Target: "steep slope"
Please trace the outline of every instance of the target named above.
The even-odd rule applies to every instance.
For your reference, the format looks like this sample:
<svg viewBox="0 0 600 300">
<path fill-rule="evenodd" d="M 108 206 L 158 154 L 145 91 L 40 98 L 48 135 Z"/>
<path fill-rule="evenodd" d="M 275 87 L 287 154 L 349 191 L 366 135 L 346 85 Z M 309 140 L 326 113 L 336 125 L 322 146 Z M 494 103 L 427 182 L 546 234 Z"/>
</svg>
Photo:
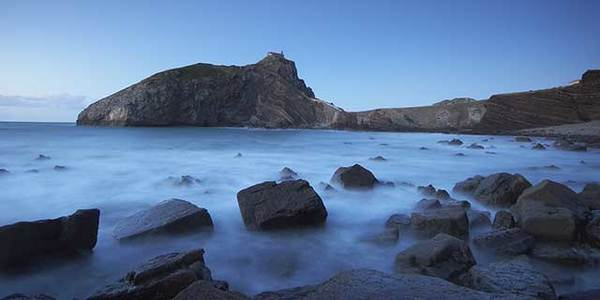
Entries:
<svg viewBox="0 0 600 300">
<path fill-rule="evenodd" d="M 91 105 L 79 114 L 77 124 L 86 125 L 130 126 L 175 126 L 179 125 L 202 126 L 242 126 L 283 128 L 294 127 L 329 127 L 330 123 L 346 114 L 342 110 L 315 98 L 313 91 L 298 76 L 294 62 L 286 59 L 282 55 L 270 54 L 256 64 L 241 67 L 233 66 L 219 66 L 207 64 L 198 64 L 166 71 L 154 75 L 103 99 Z"/>
</svg>

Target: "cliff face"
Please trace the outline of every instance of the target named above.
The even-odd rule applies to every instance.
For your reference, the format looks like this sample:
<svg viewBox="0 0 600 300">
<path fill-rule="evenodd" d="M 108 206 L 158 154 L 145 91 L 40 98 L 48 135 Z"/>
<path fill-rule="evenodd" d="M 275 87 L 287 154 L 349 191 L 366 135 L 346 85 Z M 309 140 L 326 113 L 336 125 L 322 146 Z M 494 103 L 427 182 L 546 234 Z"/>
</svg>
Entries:
<svg viewBox="0 0 600 300">
<path fill-rule="evenodd" d="M 79 114 L 77 125 L 129 126 L 240 126 L 278 128 L 325 128 L 394 131 L 443 131 L 485 133 L 505 133 L 521 129 L 600 120 L 600 70 L 587 71 L 578 83 L 563 87 L 520 93 L 496 95 L 487 100 L 480 101 L 464 98 L 445 101 L 431 106 L 404 108 L 380 109 L 362 112 L 348 112 L 316 98 L 313 92 L 298 76 L 294 62 L 286 59 L 281 55 L 271 54 L 255 64 L 240 67 L 198 64 L 161 72 L 94 103 Z"/>
<path fill-rule="evenodd" d="M 91 105 L 79 114 L 77 124 L 119 126 L 175 126 L 179 125 L 202 126 L 242 126 L 287 128 L 292 127 L 329 127 L 331 122 L 340 119 L 339 115 L 346 115 L 342 110 L 315 98 L 313 91 L 298 76 L 294 62 L 277 55 L 269 55 L 256 64 L 241 67 L 198 64 L 162 72 L 154 75 L 103 99 Z"/>
</svg>

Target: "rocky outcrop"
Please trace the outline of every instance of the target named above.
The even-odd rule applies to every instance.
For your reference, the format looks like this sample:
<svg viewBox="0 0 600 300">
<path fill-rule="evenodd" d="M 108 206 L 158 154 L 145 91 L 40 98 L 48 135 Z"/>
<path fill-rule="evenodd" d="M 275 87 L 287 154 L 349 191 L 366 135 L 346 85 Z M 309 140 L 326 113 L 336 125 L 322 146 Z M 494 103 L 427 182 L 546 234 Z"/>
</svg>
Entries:
<svg viewBox="0 0 600 300">
<path fill-rule="evenodd" d="M 200 229 L 212 229 L 213 223 L 210 215 L 206 209 L 197 207 L 197 206 L 187 201 L 179 199 L 166 200 L 151 208 L 137 213 L 125 218 L 118 222 L 113 231 L 113 236 L 119 240 L 129 240 L 156 234 L 178 234 Z"/>
<path fill-rule="evenodd" d="M 600 70 L 587 71 L 579 83 L 563 87 L 520 93 L 496 95 L 487 100 L 477 101 L 466 98 L 440 102 L 431 106 L 382 109 L 359 112 L 346 112 L 330 103 L 317 99 L 312 91 L 297 74 L 295 63 L 282 55 L 271 53 L 257 63 L 244 66 L 226 66 L 205 64 L 201 63 L 160 72 L 92 104 L 78 115 L 77 125 L 130 126 L 241 126 L 276 128 L 324 128 L 396 131 L 446 131 L 480 133 L 506 133 L 521 129 L 585 122 L 600 119 L 600 83 L 595 79 Z"/>
<path fill-rule="evenodd" d="M 253 298 L 257 300 L 348 300 L 381 299 L 397 300 L 404 299 L 447 299 L 451 300 L 484 299 L 499 299 L 497 295 L 478 291 L 459 286 L 435 277 L 410 274 L 397 274 L 393 275 L 367 269 L 358 269 L 341 272 L 324 282 L 320 284 L 262 293 Z"/>
<path fill-rule="evenodd" d="M 211 281 L 212 279 L 210 270 L 206 267 L 203 256 L 205 250 L 199 249 L 187 252 L 176 252 L 158 256 L 146 262 L 127 274 L 120 280 L 99 290 L 92 295 L 88 300 L 115 300 L 119 299 L 140 300 L 170 300 L 193 283 L 200 280 Z"/>
<path fill-rule="evenodd" d="M 258 184 L 239 191 L 237 195 L 238 203 L 245 226 L 249 229 L 254 230 L 267 230 L 321 224 L 325 222 L 327 217 L 327 212 L 321 198 L 305 180 L 292 180 L 279 183 L 271 181 Z"/>
<path fill-rule="evenodd" d="M 30 222 L 21 222 L 0 227 L 0 267 L 16 267 L 30 262 L 34 259 L 41 256 L 73 254 L 83 251 L 90 251 L 95 247 L 97 240 L 97 236 L 100 212 L 98 209 L 82 209 L 69 216 L 48 220 L 42 220 Z"/>
</svg>

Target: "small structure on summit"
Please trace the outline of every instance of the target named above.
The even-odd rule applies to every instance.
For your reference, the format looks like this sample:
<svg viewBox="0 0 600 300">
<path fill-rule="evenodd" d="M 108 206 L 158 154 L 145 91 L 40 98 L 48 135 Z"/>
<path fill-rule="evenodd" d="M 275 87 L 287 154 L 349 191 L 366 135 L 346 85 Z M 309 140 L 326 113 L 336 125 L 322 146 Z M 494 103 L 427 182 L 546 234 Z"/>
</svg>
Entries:
<svg viewBox="0 0 600 300">
<path fill-rule="evenodd" d="M 281 52 L 268 52 L 267 55 L 270 56 L 274 56 L 280 58 L 284 58 L 284 54 L 283 51 L 279 51 Z"/>
</svg>

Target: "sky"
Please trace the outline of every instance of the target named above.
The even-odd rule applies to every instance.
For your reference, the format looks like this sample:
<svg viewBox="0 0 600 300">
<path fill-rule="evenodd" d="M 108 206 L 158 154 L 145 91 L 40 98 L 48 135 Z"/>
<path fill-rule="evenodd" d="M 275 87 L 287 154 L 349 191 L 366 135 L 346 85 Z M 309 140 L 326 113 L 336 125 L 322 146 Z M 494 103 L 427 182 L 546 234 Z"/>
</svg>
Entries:
<svg viewBox="0 0 600 300">
<path fill-rule="evenodd" d="M 88 104 L 111 94 L 161 70 L 202 62 L 227 65 L 243 65 L 257 62 L 269 51 L 284 51 L 286 57 L 295 61 L 300 75 L 320 98 L 352 111 L 384 107 L 420 106 L 455 97 L 485 99 L 494 94 L 536 89 L 562 85 L 579 78 L 586 69 L 600 68 L 600 0 L 567 0 L 411 1 L 389 0 L 373 1 L 281 1 L 250 0 L 180 1 L 53 1 L 0 0 L 0 121 L 75 121 L 78 112 Z"/>
</svg>

